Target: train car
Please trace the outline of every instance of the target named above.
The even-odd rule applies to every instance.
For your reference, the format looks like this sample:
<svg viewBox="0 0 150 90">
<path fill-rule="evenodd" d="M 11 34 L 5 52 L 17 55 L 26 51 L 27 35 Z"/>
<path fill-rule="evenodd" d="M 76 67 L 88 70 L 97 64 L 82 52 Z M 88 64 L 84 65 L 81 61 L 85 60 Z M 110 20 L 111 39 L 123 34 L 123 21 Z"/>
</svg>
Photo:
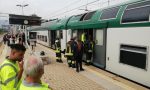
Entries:
<svg viewBox="0 0 150 90">
<path fill-rule="evenodd" d="M 94 11 L 78 15 L 73 16 L 69 21 L 67 25 L 67 28 L 70 28 L 72 31 L 72 37 L 76 37 L 81 40 L 82 33 L 83 34 L 87 34 L 85 35 L 86 39 L 87 40 L 91 39 L 95 42 L 96 42 L 94 46 L 94 51 L 92 63 L 98 67 L 103 68 L 104 70 L 105 66 L 106 61 L 105 63 L 106 43 L 105 45 L 106 41 L 106 34 L 105 29 L 99 29 L 98 26 L 100 26 L 98 22 L 97 24 L 100 12 L 99 10 L 96 11 Z M 83 58 L 85 61 L 85 56 L 86 58 L 85 54 Z"/>
<path fill-rule="evenodd" d="M 45 25 L 49 24 L 48 23 L 44 23 L 43 25 L 43 22 L 41 26 L 35 26 L 29 27 L 27 28 L 28 34 L 29 38 L 30 37 L 30 33 L 33 33 L 31 32 L 36 33 L 36 42 L 43 45 L 50 47 L 50 42 L 48 33 L 48 29 L 44 27 L 46 26 Z"/>
<path fill-rule="evenodd" d="M 77 38 L 81 38 L 81 33 L 87 32 L 89 37 L 89 35 L 93 35 L 93 39 L 96 43 L 95 47 L 95 51 L 92 63 L 101 68 L 103 68 L 109 71 L 129 79 L 146 86 L 150 87 L 150 77 L 149 79 L 150 71 L 150 55 L 149 50 L 150 44 L 149 40 L 150 36 L 150 0 L 136 0 L 128 2 L 119 5 L 110 7 L 95 11 L 85 14 L 77 15 L 72 17 L 67 24 L 67 28 L 71 28 L 73 35 L 79 37 Z"/>
<path fill-rule="evenodd" d="M 150 12 L 150 0 L 140 0 L 138 1 L 126 4 L 120 6 L 116 6 L 111 8 L 104 9 L 99 20 L 105 23 L 106 21 L 108 25 L 107 32 L 107 41 L 106 50 L 107 48 L 106 55 L 106 70 L 107 70 L 132 80 L 147 86 L 150 87 L 150 77 L 149 79 L 150 71 L 150 55 L 149 50 L 150 44 L 149 40 L 150 36 L 150 18 L 149 20 Z M 109 21 L 108 19 L 112 19 L 111 18 L 113 19 Z"/>
<path fill-rule="evenodd" d="M 50 32 L 56 32 L 56 38 L 59 38 L 61 43 L 61 50 L 64 51 L 62 50 L 66 49 L 66 45 L 67 41 L 69 41 L 71 37 L 67 37 L 70 36 L 71 33 L 70 32 L 69 34 L 70 30 L 68 30 L 66 26 L 68 22 L 68 20 L 71 18 L 69 17 L 65 18 L 56 20 L 56 22 L 52 23 L 48 26 L 48 29 L 52 31 Z"/>
</svg>

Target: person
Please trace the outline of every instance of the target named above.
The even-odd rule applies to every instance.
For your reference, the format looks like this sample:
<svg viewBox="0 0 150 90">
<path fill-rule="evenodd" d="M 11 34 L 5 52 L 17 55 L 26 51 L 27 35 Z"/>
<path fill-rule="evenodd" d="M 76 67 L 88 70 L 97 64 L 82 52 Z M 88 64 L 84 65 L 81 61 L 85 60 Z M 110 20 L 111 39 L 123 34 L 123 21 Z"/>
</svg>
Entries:
<svg viewBox="0 0 150 90">
<path fill-rule="evenodd" d="M 73 38 L 71 38 L 71 46 L 73 53 L 73 55 L 71 63 L 72 68 L 73 68 L 77 67 L 75 65 L 75 49 L 74 49 L 76 44 L 77 44 L 75 40 L 77 38 L 75 37 Z"/>
<path fill-rule="evenodd" d="M 3 37 L 3 41 L 5 45 L 8 40 L 7 39 L 7 34 L 6 33 Z"/>
<path fill-rule="evenodd" d="M 30 56 L 28 60 L 25 61 L 24 68 L 25 79 L 23 80 L 19 88 L 19 90 L 52 90 L 49 85 L 41 81 L 41 78 L 44 73 L 44 67 L 43 63 L 41 59 L 36 57 L 37 56 Z"/>
<path fill-rule="evenodd" d="M 61 47 L 59 38 L 57 38 L 55 42 L 56 48 L 55 52 L 56 54 L 56 62 L 64 63 L 63 62 L 61 58 Z"/>
<path fill-rule="evenodd" d="M 22 33 L 22 38 L 21 36 L 22 40 L 22 44 L 25 45 L 25 33 Z"/>
<path fill-rule="evenodd" d="M 23 60 L 26 49 L 25 47 L 19 44 L 14 44 L 10 46 L 11 50 L 10 55 L 7 57 L 6 57 L 5 61 L 1 64 L 0 69 L 0 90 L 16 90 L 19 86 L 20 84 L 23 71 Z"/>
<path fill-rule="evenodd" d="M 92 40 L 90 40 L 92 39 L 88 40 L 85 42 L 85 46 L 86 58 L 86 65 L 90 65 L 91 63 L 92 56 L 93 54 L 94 44 Z"/>
<path fill-rule="evenodd" d="M 81 37 L 81 41 L 84 43 L 86 40 L 86 33 L 82 33 Z"/>
<path fill-rule="evenodd" d="M 10 46 L 10 41 L 11 35 L 9 34 L 7 34 L 7 46 Z"/>
<path fill-rule="evenodd" d="M 67 42 L 67 43 L 66 47 L 67 45 L 65 55 L 67 58 L 68 67 L 71 67 L 73 56 L 73 51 L 71 47 L 71 41 Z"/>
<path fill-rule="evenodd" d="M 84 46 L 83 48 L 83 44 L 81 40 L 77 40 L 77 42 L 74 47 L 74 56 L 76 57 L 74 57 L 76 61 L 76 71 L 79 72 L 79 68 L 80 66 L 80 71 L 84 71 L 84 69 L 82 67 L 82 62 L 83 50 Z"/>
</svg>

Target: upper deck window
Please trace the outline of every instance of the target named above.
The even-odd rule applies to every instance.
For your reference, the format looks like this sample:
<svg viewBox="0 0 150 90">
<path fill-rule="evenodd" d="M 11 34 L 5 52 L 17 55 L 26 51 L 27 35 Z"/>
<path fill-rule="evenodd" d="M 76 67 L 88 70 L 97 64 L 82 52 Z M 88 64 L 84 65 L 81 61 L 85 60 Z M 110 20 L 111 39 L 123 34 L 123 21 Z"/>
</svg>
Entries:
<svg viewBox="0 0 150 90">
<path fill-rule="evenodd" d="M 88 20 L 92 18 L 92 17 L 96 11 L 92 11 L 94 12 L 87 13 L 84 18 L 84 20 Z"/>
<path fill-rule="evenodd" d="M 102 20 L 108 19 L 112 19 L 117 17 L 117 14 L 119 10 L 119 7 L 113 7 L 115 8 L 111 8 L 103 10 L 102 14 L 100 18 Z"/>
<path fill-rule="evenodd" d="M 137 4 L 128 5 L 125 11 L 124 12 L 123 16 L 122 17 L 122 23 L 129 23 L 144 22 L 148 22 L 149 21 L 150 9 L 150 1 L 146 1 L 148 2 L 137 3 Z"/>
<path fill-rule="evenodd" d="M 129 6 L 125 9 L 130 9 L 138 7 L 147 6 L 149 6 L 150 5 L 150 1 L 146 1 L 146 2 L 139 3 L 128 5 Z"/>
</svg>

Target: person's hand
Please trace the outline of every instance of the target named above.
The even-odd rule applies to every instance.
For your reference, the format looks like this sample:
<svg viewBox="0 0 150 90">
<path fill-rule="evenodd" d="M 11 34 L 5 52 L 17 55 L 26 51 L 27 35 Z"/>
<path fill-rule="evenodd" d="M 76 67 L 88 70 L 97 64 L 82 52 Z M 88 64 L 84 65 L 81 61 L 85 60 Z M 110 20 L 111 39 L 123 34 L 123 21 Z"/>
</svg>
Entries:
<svg viewBox="0 0 150 90">
<path fill-rule="evenodd" d="M 23 60 L 19 62 L 18 62 L 20 70 L 23 70 L 23 66 L 24 62 Z"/>
</svg>

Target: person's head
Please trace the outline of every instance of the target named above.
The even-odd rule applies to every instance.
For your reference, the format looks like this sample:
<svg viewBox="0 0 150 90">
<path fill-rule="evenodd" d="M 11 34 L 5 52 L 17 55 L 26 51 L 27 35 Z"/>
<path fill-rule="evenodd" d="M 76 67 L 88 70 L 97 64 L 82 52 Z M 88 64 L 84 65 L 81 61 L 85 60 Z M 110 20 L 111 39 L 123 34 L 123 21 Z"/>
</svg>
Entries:
<svg viewBox="0 0 150 90">
<path fill-rule="evenodd" d="M 35 56 L 30 56 L 28 60 L 25 60 L 24 69 L 24 73 L 26 78 L 31 78 L 35 81 L 41 80 L 40 79 L 44 73 L 44 65 L 41 59 Z"/>
<path fill-rule="evenodd" d="M 81 43 L 83 42 L 79 39 L 77 39 L 77 43 Z"/>
<path fill-rule="evenodd" d="M 9 56 L 12 60 L 21 61 L 23 60 L 26 49 L 25 46 L 18 44 L 13 44 L 9 47 L 11 48 L 10 56 Z"/>
</svg>

